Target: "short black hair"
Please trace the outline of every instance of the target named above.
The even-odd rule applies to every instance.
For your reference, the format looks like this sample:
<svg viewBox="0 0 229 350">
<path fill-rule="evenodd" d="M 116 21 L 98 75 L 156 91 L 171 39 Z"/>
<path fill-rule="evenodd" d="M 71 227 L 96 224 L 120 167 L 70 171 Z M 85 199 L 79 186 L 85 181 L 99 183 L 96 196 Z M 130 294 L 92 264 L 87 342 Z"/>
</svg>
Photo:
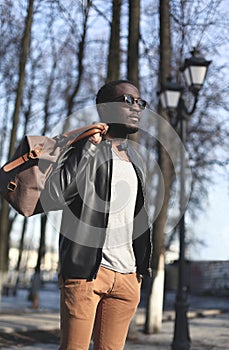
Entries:
<svg viewBox="0 0 229 350">
<path fill-rule="evenodd" d="M 113 80 L 103 85 L 99 90 L 96 96 L 96 104 L 99 105 L 97 104 L 112 102 L 112 101 L 116 96 L 116 86 L 121 84 L 123 83 L 127 83 L 132 85 L 135 86 L 131 81 L 127 80 Z"/>
<path fill-rule="evenodd" d="M 96 100 L 97 110 L 101 121 L 103 122 L 107 122 L 106 117 L 104 116 L 100 105 L 111 102 L 115 99 L 116 95 L 116 87 L 121 84 L 123 83 L 127 83 L 132 85 L 135 86 L 131 81 L 122 79 L 124 80 L 114 80 L 110 81 L 102 86 L 99 90 L 96 96 Z"/>
</svg>

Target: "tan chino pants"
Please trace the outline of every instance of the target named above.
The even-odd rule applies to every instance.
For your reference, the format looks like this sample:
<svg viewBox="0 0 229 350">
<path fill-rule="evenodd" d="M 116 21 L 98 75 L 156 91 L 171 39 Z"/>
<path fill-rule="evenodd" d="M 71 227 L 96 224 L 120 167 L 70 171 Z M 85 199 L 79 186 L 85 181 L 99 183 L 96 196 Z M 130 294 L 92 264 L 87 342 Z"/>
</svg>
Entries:
<svg viewBox="0 0 229 350">
<path fill-rule="evenodd" d="M 126 274 L 121 274 L 100 266 L 96 279 L 92 281 L 88 281 L 84 279 L 75 279 L 67 280 L 61 286 L 61 339 L 60 350 L 88 350 L 93 330 L 94 350 L 122 350 L 124 347 L 129 325 L 132 318 L 135 312 L 140 299 L 140 282 L 137 277 L 136 273 Z"/>
</svg>

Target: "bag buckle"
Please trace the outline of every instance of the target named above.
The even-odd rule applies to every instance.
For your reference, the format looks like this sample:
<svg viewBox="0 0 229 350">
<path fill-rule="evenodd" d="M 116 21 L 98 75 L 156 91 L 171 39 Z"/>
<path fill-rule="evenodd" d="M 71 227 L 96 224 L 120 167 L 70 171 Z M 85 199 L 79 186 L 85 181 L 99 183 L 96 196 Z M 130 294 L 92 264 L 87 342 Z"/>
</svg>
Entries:
<svg viewBox="0 0 229 350">
<path fill-rule="evenodd" d="M 14 181 L 10 181 L 7 186 L 7 189 L 12 192 L 16 191 L 17 187 L 17 185 Z"/>
<path fill-rule="evenodd" d="M 28 155 L 29 158 L 34 159 L 38 158 L 39 152 L 38 148 L 37 150 L 35 149 L 33 150 L 31 150 Z"/>
</svg>

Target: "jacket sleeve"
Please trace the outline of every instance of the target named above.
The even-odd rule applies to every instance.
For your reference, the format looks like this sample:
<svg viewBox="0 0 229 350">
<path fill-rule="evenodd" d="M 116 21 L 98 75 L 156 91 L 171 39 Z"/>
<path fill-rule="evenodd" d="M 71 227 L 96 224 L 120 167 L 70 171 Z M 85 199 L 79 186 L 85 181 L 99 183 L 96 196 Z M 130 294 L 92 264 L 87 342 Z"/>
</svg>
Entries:
<svg viewBox="0 0 229 350">
<path fill-rule="evenodd" d="M 63 206 L 68 205 L 72 202 L 77 194 L 76 174 L 78 161 L 77 160 L 77 153 L 75 148 L 70 148 L 60 156 L 54 169 L 48 179 L 45 186 L 45 191 L 51 201 L 52 201 L 57 205 Z"/>
</svg>

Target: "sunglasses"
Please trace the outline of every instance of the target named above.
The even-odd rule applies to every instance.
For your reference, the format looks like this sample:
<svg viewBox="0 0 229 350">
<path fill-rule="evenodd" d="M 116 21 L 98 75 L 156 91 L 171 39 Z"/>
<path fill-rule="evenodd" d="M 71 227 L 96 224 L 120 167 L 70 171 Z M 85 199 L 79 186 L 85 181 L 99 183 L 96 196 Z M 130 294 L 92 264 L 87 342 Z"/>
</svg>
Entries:
<svg viewBox="0 0 229 350">
<path fill-rule="evenodd" d="M 140 108 L 140 109 L 144 110 L 146 108 L 147 102 L 144 100 L 140 98 L 135 98 L 131 95 L 122 95 L 117 97 L 116 98 L 112 100 L 115 101 L 120 101 L 124 102 L 130 106 L 133 106 L 135 102 L 136 104 L 137 102 L 137 104 Z"/>
</svg>

